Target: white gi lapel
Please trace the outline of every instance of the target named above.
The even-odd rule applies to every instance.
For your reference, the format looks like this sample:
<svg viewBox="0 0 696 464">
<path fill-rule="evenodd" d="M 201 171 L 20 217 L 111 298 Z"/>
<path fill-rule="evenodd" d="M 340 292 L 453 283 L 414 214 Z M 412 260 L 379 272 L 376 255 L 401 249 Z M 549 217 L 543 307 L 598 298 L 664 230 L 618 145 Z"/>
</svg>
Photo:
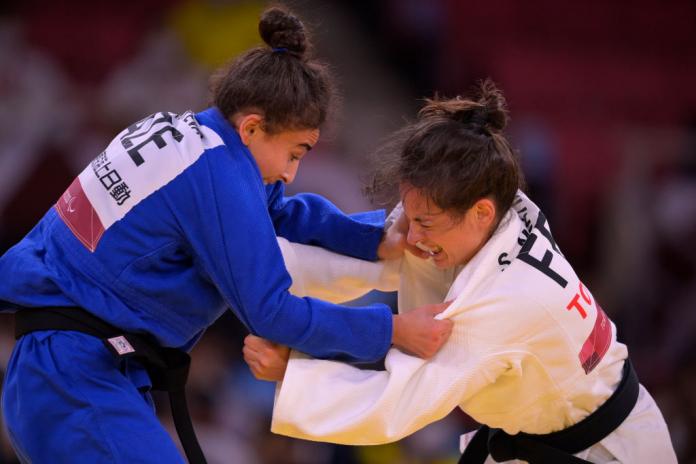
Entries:
<svg viewBox="0 0 696 464">
<path fill-rule="evenodd" d="M 474 293 L 481 285 L 485 285 L 490 277 L 503 271 L 505 264 L 499 260 L 501 256 L 514 256 L 513 251 L 517 246 L 517 239 L 522 229 L 522 223 L 517 215 L 511 209 L 504 216 L 497 230 L 484 246 L 460 271 L 446 296 L 445 301 L 454 300 L 447 309 L 438 315 L 438 319 L 453 317 L 467 307 L 466 302 L 468 297 Z"/>
<path fill-rule="evenodd" d="M 515 258 L 524 242 L 536 224 L 541 230 L 549 232 L 547 237 L 551 237 L 550 228 L 545 217 L 538 207 L 519 189 L 514 199 L 512 208 L 506 213 L 495 233 L 488 242 L 457 275 L 448 292 L 445 301 L 455 300 L 438 318 L 450 317 L 460 312 L 468 296 L 489 277 L 495 273 L 503 271 Z"/>
</svg>

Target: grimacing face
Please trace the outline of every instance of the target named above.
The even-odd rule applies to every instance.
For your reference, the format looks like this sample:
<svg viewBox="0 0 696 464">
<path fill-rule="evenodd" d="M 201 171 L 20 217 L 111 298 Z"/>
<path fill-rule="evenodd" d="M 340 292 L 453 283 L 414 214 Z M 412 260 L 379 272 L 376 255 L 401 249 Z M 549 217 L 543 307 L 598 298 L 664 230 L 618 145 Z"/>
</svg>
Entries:
<svg viewBox="0 0 696 464">
<path fill-rule="evenodd" d="M 421 190 L 411 186 L 401 186 L 401 196 L 404 212 L 408 220 L 409 228 L 407 239 L 408 243 L 423 249 L 431 249 L 431 257 L 435 265 L 442 269 L 446 269 L 465 264 L 480 250 L 490 237 L 495 220 L 495 206 L 491 200 L 484 198 L 479 200 L 462 216 L 455 215 L 441 209 Z"/>
</svg>

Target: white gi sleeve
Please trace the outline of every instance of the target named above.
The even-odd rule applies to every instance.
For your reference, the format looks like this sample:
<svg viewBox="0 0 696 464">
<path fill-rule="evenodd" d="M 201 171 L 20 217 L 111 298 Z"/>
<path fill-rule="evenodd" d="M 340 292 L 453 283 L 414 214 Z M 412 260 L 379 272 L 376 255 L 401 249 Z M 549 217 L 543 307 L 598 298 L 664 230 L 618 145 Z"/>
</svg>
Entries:
<svg viewBox="0 0 696 464">
<path fill-rule="evenodd" d="M 526 353 L 510 350 L 502 354 L 490 355 L 471 353 L 467 348 L 464 324 L 455 324 L 453 335 L 439 353 L 429 361 L 407 355 L 396 349 L 390 349 L 385 361 L 385 371 L 362 370 L 340 362 L 314 359 L 293 351 L 283 382 L 278 383 L 272 423 L 272 432 L 303 439 L 355 445 L 372 445 L 396 441 L 442 418 L 468 399 L 507 372 L 518 371 L 514 367 Z"/>
<path fill-rule="evenodd" d="M 371 262 L 335 253 L 319 247 L 290 242 L 282 237 L 278 237 L 278 241 L 286 267 L 292 279 L 291 293 L 300 297 L 308 296 L 335 303 L 339 303 L 352 300 L 361 296 L 374 289 L 387 292 L 397 290 L 399 285 L 399 268 L 401 260 Z"/>
</svg>

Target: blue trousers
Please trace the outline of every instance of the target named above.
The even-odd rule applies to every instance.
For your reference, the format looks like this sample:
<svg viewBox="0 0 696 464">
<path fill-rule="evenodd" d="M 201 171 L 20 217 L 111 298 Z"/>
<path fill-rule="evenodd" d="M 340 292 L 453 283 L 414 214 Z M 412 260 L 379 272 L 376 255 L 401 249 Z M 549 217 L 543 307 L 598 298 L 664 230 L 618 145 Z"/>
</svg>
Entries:
<svg viewBox="0 0 696 464">
<path fill-rule="evenodd" d="M 22 462 L 39 464 L 46 463 L 185 463 L 172 439 L 157 419 L 149 390 L 151 385 L 145 369 L 137 361 L 116 359 L 97 338 L 77 332 L 67 331 L 40 331 L 23 336 L 16 344 L 7 369 L 2 399 L 2 410 L 13 447 Z"/>
</svg>

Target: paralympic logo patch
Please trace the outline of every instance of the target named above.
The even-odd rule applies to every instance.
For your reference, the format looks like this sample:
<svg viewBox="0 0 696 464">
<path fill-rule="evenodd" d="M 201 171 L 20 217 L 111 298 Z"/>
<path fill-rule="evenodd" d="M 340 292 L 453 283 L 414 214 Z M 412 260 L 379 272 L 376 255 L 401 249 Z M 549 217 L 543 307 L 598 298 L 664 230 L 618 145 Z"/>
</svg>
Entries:
<svg viewBox="0 0 696 464">
<path fill-rule="evenodd" d="M 580 362 L 586 374 L 589 374 L 598 364 L 608 350 L 612 340 L 612 333 L 610 321 L 600 306 L 596 304 L 597 308 L 597 313 L 594 326 L 590 334 L 583 345 L 579 355 Z"/>
<path fill-rule="evenodd" d="M 78 176 L 59 199 L 55 206 L 56 210 L 63 221 L 70 229 L 78 240 L 88 249 L 93 252 L 105 230 L 101 221 L 84 191 Z"/>
</svg>

